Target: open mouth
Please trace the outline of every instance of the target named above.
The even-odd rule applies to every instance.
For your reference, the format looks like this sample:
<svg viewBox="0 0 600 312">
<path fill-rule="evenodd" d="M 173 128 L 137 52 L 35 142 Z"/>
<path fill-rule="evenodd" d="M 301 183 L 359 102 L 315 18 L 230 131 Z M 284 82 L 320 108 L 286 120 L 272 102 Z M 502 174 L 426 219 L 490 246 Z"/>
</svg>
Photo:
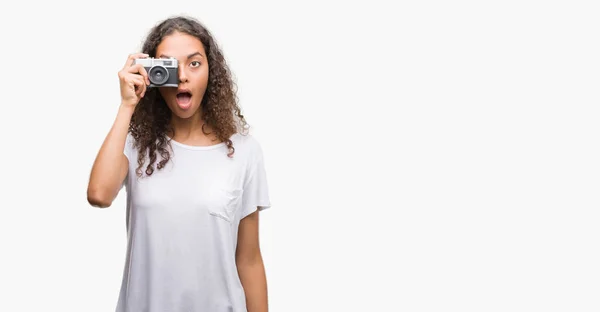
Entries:
<svg viewBox="0 0 600 312">
<path fill-rule="evenodd" d="M 191 102 L 192 94 L 188 91 L 181 91 L 177 93 L 176 97 L 177 103 L 180 108 L 185 109 L 189 108 L 191 106 Z"/>
</svg>

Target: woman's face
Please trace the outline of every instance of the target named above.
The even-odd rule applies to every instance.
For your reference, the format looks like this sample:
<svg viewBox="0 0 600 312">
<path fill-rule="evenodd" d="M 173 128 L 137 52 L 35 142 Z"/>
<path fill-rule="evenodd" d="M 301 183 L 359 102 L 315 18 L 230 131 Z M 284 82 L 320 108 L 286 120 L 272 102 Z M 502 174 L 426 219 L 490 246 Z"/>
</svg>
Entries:
<svg viewBox="0 0 600 312">
<path fill-rule="evenodd" d="M 184 33 L 176 32 L 164 38 L 157 48 L 156 57 L 161 58 L 173 57 L 177 59 L 178 63 L 179 84 L 178 88 L 170 87 L 160 87 L 159 91 L 174 115 L 180 118 L 185 119 L 189 118 L 199 112 L 199 108 L 207 87 L 209 72 L 209 66 L 204 48 L 200 40 L 193 36 Z"/>
</svg>

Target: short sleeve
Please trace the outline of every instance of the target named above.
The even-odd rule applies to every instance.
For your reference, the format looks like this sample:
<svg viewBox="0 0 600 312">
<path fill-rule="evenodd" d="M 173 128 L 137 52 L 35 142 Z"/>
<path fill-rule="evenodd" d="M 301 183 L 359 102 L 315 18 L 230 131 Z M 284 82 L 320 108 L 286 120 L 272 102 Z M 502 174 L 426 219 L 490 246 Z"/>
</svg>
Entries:
<svg viewBox="0 0 600 312">
<path fill-rule="evenodd" d="M 130 162 L 133 149 L 133 135 L 132 137 L 131 133 L 128 133 L 126 137 L 126 140 L 123 153 L 127 157 Z"/>
<path fill-rule="evenodd" d="M 242 197 L 242 205 L 243 207 L 240 220 L 257 210 L 260 211 L 271 207 L 265 164 L 262 149 L 257 143 L 254 150 L 255 154 L 254 160 L 248 178 L 244 184 L 244 189 Z"/>
<path fill-rule="evenodd" d="M 123 153 L 127 158 L 129 161 L 130 164 L 132 160 L 133 151 L 134 147 L 133 142 L 134 139 L 130 133 L 127 134 L 127 135 Z M 121 186 L 121 188 L 126 187 L 129 177 L 129 173 L 128 173 L 125 178 Z"/>
</svg>

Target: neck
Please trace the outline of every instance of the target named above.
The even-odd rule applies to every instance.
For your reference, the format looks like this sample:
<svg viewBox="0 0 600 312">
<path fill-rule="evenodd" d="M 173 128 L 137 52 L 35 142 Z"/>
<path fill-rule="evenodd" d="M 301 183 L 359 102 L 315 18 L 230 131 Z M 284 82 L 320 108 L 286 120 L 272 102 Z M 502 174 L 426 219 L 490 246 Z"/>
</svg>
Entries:
<svg viewBox="0 0 600 312">
<path fill-rule="evenodd" d="M 186 119 L 182 119 L 178 117 L 174 114 L 172 114 L 171 121 L 171 125 L 177 137 L 185 138 L 189 137 L 193 137 L 199 134 L 203 134 L 201 130 L 203 123 L 201 116 L 199 112 L 191 117 Z"/>
<path fill-rule="evenodd" d="M 207 125 L 204 126 L 204 130 L 208 133 L 208 135 L 203 132 L 202 127 L 205 123 L 202 119 L 200 110 L 191 117 L 186 119 L 182 119 L 173 114 L 171 118 L 171 125 L 174 132 L 170 132 L 169 135 L 175 141 L 192 145 L 209 145 L 217 143 L 213 130 Z"/>
</svg>

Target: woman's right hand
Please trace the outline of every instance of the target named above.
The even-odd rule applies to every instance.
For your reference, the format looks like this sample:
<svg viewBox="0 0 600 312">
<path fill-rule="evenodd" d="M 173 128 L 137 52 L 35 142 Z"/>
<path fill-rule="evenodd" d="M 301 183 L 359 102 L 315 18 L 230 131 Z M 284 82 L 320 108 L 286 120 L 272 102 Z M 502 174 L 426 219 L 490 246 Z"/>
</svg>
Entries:
<svg viewBox="0 0 600 312">
<path fill-rule="evenodd" d="M 123 68 L 117 73 L 120 81 L 121 104 L 124 105 L 135 107 L 144 96 L 146 91 L 146 87 L 150 84 L 147 73 L 142 64 L 133 65 L 135 58 L 147 58 L 149 54 L 139 53 L 129 55 L 129 56 Z"/>
</svg>

